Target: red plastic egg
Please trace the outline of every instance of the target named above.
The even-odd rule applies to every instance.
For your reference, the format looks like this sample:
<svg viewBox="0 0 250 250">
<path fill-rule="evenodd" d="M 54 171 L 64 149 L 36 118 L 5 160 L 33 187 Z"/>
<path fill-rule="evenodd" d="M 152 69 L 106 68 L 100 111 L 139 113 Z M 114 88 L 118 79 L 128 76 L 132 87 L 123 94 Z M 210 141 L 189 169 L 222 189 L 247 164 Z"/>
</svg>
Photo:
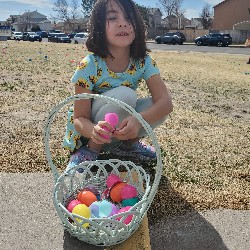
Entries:
<svg viewBox="0 0 250 250">
<path fill-rule="evenodd" d="M 87 205 L 85 206 L 90 206 L 93 202 L 97 201 L 97 199 L 96 195 L 89 191 L 82 191 L 78 193 L 77 198 L 81 203 Z"/>
<path fill-rule="evenodd" d="M 128 184 L 123 182 L 121 183 L 119 183 L 112 188 L 110 192 L 110 198 L 115 202 L 121 202 L 122 198 L 121 197 L 121 191 L 124 186 Z"/>
</svg>

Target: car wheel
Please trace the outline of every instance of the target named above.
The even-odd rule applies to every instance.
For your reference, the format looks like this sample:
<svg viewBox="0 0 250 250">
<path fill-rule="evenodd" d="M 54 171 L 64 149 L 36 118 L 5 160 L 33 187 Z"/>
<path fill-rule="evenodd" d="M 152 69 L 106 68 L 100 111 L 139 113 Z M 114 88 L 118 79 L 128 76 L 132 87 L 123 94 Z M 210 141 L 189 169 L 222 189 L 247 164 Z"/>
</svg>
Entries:
<svg viewBox="0 0 250 250">
<path fill-rule="evenodd" d="M 172 40 L 171 42 L 174 46 L 177 42 L 176 40 Z"/>
<path fill-rule="evenodd" d="M 181 41 L 180 40 L 179 45 L 183 45 L 183 42 Z"/>
<path fill-rule="evenodd" d="M 75 44 L 78 44 L 77 40 L 76 42 L 75 40 Z"/>
<path fill-rule="evenodd" d="M 199 39 L 197 42 L 196 40 L 196 45 L 199 46 L 203 45 L 202 44 L 202 43 Z"/>
<path fill-rule="evenodd" d="M 218 41 L 217 44 L 218 47 L 222 47 L 223 46 L 223 42 L 222 41 Z"/>
<path fill-rule="evenodd" d="M 161 40 L 157 40 L 157 42 L 156 40 L 157 44 L 161 44 Z"/>
</svg>

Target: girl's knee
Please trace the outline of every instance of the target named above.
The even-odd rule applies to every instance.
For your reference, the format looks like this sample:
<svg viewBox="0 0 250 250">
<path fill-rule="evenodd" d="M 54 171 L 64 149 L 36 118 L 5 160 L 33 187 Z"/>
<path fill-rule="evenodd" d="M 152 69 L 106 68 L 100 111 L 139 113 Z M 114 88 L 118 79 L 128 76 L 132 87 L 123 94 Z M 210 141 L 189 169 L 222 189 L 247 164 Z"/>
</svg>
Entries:
<svg viewBox="0 0 250 250">
<path fill-rule="evenodd" d="M 137 106 L 136 105 L 137 100 L 137 96 L 136 92 L 132 89 L 128 87 L 122 86 L 115 88 L 115 95 L 113 96 L 114 98 L 119 100 L 133 107 Z"/>
</svg>

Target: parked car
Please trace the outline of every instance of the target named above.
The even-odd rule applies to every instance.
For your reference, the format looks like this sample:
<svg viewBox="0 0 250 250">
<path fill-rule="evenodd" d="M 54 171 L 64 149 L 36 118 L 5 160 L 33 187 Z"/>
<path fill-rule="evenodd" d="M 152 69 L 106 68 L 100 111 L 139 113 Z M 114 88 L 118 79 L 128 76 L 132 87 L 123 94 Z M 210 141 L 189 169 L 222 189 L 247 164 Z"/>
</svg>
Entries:
<svg viewBox="0 0 250 250">
<path fill-rule="evenodd" d="M 11 37 L 8 38 L 11 40 L 15 40 L 19 41 L 22 40 L 23 36 L 22 32 L 12 32 Z"/>
<path fill-rule="evenodd" d="M 58 30 L 52 29 L 54 30 L 49 30 L 49 33 L 63 33 L 59 30 Z"/>
<path fill-rule="evenodd" d="M 72 43 L 77 44 L 81 44 L 85 43 L 88 37 L 88 33 L 84 32 L 79 32 L 81 33 L 77 33 L 72 40 Z"/>
<path fill-rule="evenodd" d="M 32 42 L 37 41 L 41 42 L 42 40 L 41 35 L 40 37 L 37 33 L 33 32 L 24 32 L 23 35 L 23 41 L 30 41 Z"/>
<path fill-rule="evenodd" d="M 219 47 L 226 46 L 232 44 L 232 38 L 230 34 L 216 33 L 211 33 L 200 37 L 198 37 L 195 39 L 195 43 L 199 46 L 204 45 L 215 45 Z"/>
<path fill-rule="evenodd" d="M 49 33 L 48 37 L 48 41 L 50 42 L 65 43 L 71 43 L 71 39 L 64 33 Z"/>
<path fill-rule="evenodd" d="M 67 34 L 71 39 L 75 37 L 74 36 L 78 33 L 74 32 L 70 32 L 72 33 Z"/>
<path fill-rule="evenodd" d="M 44 31 L 40 31 L 36 32 L 39 36 L 43 38 L 47 38 L 48 36 L 48 32 Z"/>
<path fill-rule="evenodd" d="M 179 32 L 168 32 L 161 36 L 157 36 L 155 39 L 156 43 L 160 44 L 162 43 L 166 44 L 169 43 L 174 45 L 178 43 L 178 44 L 182 45 L 186 40 L 185 35 L 183 33 Z"/>
</svg>

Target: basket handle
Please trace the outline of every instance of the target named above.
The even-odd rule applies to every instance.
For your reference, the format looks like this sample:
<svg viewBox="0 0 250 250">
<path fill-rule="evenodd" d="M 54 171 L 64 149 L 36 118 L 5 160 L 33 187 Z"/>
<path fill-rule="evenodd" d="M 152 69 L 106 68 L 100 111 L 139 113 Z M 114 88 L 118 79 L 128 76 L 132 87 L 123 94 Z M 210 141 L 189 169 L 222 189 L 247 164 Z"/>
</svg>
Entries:
<svg viewBox="0 0 250 250">
<path fill-rule="evenodd" d="M 154 147 L 156 151 L 157 161 L 156 172 L 154 182 L 152 188 L 155 192 L 159 184 L 162 172 L 162 161 L 160 152 L 160 148 L 155 135 L 150 125 L 143 119 L 141 115 L 134 110 L 131 106 L 119 100 L 109 97 L 101 95 L 95 94 L 90 94 L 85 93 L 81 94 L 75 95 L 69 97 L 65 99 L 53 108 L 49 114 L 45 126 L 44 137 L 45 145 L 45 149 L 47 160 L 51 168 L 53 173 L 54 180 L 56 183 L 60 175 L 59 172 L 53 162 L 52 159 L 49 143 L 50 135 L 50 127 L 58 111 L 63 107 L 69 103 L 75 101 L 83 99 L 103 99 L 108 102 L 113 104 L 125 110 L 130 114 L 139 120 L 139 121 L 147 133 L 149 137 L 152 141 Z"/>
</svg>

